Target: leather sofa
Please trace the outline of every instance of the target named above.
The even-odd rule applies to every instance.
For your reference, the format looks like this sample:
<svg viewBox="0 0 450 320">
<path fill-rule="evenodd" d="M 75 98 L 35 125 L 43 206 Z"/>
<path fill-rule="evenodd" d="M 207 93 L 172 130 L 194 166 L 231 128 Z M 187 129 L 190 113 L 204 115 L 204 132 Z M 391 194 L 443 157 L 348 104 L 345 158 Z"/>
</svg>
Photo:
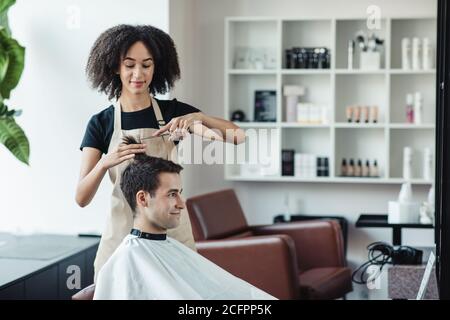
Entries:
<svg viewBox="0 0 450 320">
<path fill-rule="evenodd" d="M 339 223 L 334 220 L 316 220 L 275 224 L 262 226 L 249 226 L 234 190 L 229 189 L 197 196 L 187 199 L 186 203 L 190 217 L 194 235 L 199 253 L 203 255 L 230 272 L 276 296 L 276 292 L 283 292 L 273 280 L 282 277 L 288 278 L 295 282 L 294 286 L 289 285 L 290 288 L 299 287 L 298 295 L 290 295 L 289 298 L 297 297 L 301 299 L 334 299 L 343 297 L 352 290 L 351 271 L 346 264 L 342 234 Z M 252 258 L 250 249 L 240 251 L 238 240 L 244 240 L 257 242 L 259 236 L 282 235 L 290 239 L 283 238 L 291 246 L 290 257 L 283 256 L 284 259 L 295 260 L 295 276 L 281 274 L 274 270 L 269 273 L 261 271 L 262 267 L 257 260 Z M 270 256 L 268 251 L 265 266 L 270 271 L 270 266 L 288 263 L 280 261 L 280 256 Z M 207 250 L 212 246 L 216 246 L 216 253 L 213 254 Z M 282 300 L 285 296 L 278 295 Z M 221 256 L 221 252 L 227 253 Z"/>
</svg>

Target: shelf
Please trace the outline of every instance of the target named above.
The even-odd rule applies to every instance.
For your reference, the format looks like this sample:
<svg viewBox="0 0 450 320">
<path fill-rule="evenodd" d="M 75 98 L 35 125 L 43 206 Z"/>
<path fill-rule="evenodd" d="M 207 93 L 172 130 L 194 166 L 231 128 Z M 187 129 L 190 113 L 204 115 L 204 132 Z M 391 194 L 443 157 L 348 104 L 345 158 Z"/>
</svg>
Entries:
<svg viewBox="0 0 450 320">
<path fill-rule="evenodd" d="M 434 129 L 436 125 L 432 124 L 417 124 L 399 123 L 393 123 L 389 125 L 389 128 L 394 129 Z"/>
<path fill-rule="evenodd" d="M 436 72 L 436 70 L 435 69 L 423 70 L 412 70 L 394 69 L 389 70 L 390 74 L 404 74 L 408 75 L 413 74 L 411 75 L 420 74 L 435 74 Z"/>
<path fill-rule="evenodd" d="M 272 69 L 265 70 L 247 69 L 231 69 L 227 71 L 229 72 L 227 73 L 234 75 L 276 75 L 277 73 L 277 71 Z"/>
<path fill-rule="evenodd" d="M 380 19 L 380 26 L 375 30 L 368 30 L 366 16 L 350 18 L 333 18 L 304 19 L 269 17 L 248 17 L 226 18 L 225 23 L 225 80 L 224 91 L 225 117 L 229 118 L 234 111 L 243 110 L 247 120 L 254 120 L 254 98 L 256 90 L 271 90 L 276 92 L 276 122 L 235 122 L 244 129 L 261 128 L 276 131 L 276 138 L 269 144 L 275 146 L 271 153 L 273 170 L 260 170 L 247 164 L 225 165 L 225 176 L 227 180 L 238 181 L 311 182 L 365 184 L 400 184 L 404 182 L 402 178 L 403 148 L 408 146 L 414 149 L 413 184 L 428 185 L 433 182 L 423 180 L 423 160 L 425 147 L 435 150 L 435 129 L 436 75 L 435 60 L 427 70 L 403 70 L 401 60 L 401 40 L 405 37 L 429 38 L 433 57 L 436 51 L 436 17 L 399 18 L 389 17 Z M 298 153 L 329 157 L 329 177 L 302 178 L 281 176 L 281 153 L 283 149 L 293 150 Z M 355 38 L 356 33 L 361 30 L 367 34 L 374 33 L 385 42 L 381 52 L 380 69 L 360 69 L 360 48 L 354 48 L 353 68 L 348 69 L 347 42 Z M 286 50 L 295 47 L 327 47 L 331 55 L 331 69 L 286 69 Z M 304 95 L 298 97 L 298 102 L 320 107 L 327 122 L 319 124 L 295 122 L 296 116 L 291 109 L 288 123 L 287 104 L 288 98 L 282 94 L 285 85 L 301 86 L 305 88 Z M 343 158 L 373 162 L 377 160 L 380 178 L 339 177 L 341 162 Z M 378 107 L 377 123 L 348 123 L 346 112 L 348 106 L 373 107 Z M 406 95 L 422 92 L 422 117 L 420 125 L 406 123 Z M 267 56 L 262 60 L 277 63 L 256 63 L 251 59 L 249 64 L 233 62 L 242 60 L 242 49 L 249 49 L 250 58 L 267 49 Z M 311 111 L 314 119 L 318 118 L 315 109 L 302 108 L 302 113 Z M 247 145 L 250 154 L 256 153 L 255 146 Z M 365 116 L 361 108 L 361 120 Z M 237 54 L 241 59 L 235 60 Z"/>
<path fill-rule="evenodd" d="M 277 123 L 273 122 L 233 122 L 237 125 L 242 128 L 275 128 L 277 127 Z"/>
<path fill-rule="evenodd" d="M 309 124 L 293 123 L 283 122 L 279 125 L 283 128 L 330 128 L 330 125 L 328 124 Z"/>
<path fill-rule="evenodd" d="M 315 75 L 317 74 L 322 75 L 327 75 L 331 74 L 331 69 L 282 69 L 281 72 L 282 75 Z"/>
<path fill-rule="evenodd" d="M 236 181 L 259 182 L 285 182 L 328 183 L 335 183 L 368 184 L 401 184 L 405 182 L 403 179 L 391 178 L 376 178 L 336 177 L 326 177 L 304 178 L 300 178 L 293 176 L 228 176 L 227 180 Z M 414 185 L 430 185 L 434 182 L 417 179 L 409 181 Z"/>
<path fill-rule="evenodd" d="M 385 124 L 381 123 L 336 123 L 334 126 L 337 128 L 351 128 L 366 129 L 381 128 L 385 128 Z"/>
<path fill-rule="evenodd" d="M 337 74 L 349 74 L 366 75 L 381 74 L 385 74 L 386 72 L 386 70 L 385 69 L 375 70 L 355 69 L 336 69 L 335 72 Z"/>
</svg>

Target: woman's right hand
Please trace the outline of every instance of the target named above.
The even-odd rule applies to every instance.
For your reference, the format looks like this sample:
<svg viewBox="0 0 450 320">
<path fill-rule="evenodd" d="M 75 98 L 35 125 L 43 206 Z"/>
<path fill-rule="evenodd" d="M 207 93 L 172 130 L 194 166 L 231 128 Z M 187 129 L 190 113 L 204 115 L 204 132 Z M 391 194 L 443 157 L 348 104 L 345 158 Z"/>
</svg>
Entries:
<svg viewBox="0 0 450 320">
<path fill-rule="evenodd" d="M 121 144 L 111 152 L 101 158 L 101 164 L 103 168 L 107 170 L 127 160 L 134 158 L 136 153 L 145 153 L 146 148 L 145 144 Z"/>
</svg>

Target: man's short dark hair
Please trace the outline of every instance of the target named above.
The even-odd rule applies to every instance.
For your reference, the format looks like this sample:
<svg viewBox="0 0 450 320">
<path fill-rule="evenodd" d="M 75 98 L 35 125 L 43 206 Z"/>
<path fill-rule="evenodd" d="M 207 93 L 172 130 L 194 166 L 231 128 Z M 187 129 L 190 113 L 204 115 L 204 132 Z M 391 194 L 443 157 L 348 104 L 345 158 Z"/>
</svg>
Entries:
<svg viewBox="0 0 450 320">
<path fill-rule="evenodd" d="M 176 80 L 180 78 L 180 70 L 178 61 L 178 57 L 175 45 L 171 37 L 163 31 L 150 25 L 137 25 L 137 26 L 121 24 L 104 31 L 95 42 L 90 52 L 86 68 L 86 73 L 94 88 L 107 94 L 109 99 L 120 97 L 122 89 L 122 83 L 120 77 L 117 73 L 119 69 L 121 61 L 131 46 L 138 41 L 142 41 L 153 57 L 154 61 L 154 73 L 152 81 L 149 87 L 149 92 L 153 94 L 159 93 L 163 94 L 169 91 L 173 87 Z"/>
<path fill-rule="evenodd" d="M 148 192 L 153 197 L 160 184 L 159 175 L 164 172 L 169 173 L 174 173 L 179 174 L 183 168 L 183 167 L 171 161 L 156 157 L 149 156 L 145 154 L 135 154 L 134 160 L 124 169 L 121 178 L 120 186 L 123 193 L 133 212 L 136 210 L 136 194 L 141 190 Z M 123 139 L 125 144 L 133 144 L 138 143 L 133 137 L 127 136 Z"/>
</svg>

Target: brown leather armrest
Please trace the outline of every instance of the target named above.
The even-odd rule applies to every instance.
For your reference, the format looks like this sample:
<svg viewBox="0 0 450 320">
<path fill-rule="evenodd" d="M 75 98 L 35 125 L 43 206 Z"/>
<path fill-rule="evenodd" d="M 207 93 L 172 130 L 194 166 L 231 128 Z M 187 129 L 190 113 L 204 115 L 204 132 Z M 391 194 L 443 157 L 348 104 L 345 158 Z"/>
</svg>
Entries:
<svg viewBox="0 0 450 320">
<path fill-rule="evenodd" d="M 72 300 L 93 300 L 95 289 L 95 284 L 93 284 L 81 290 L 77 293 L 72 296 Z"/>
<path fill-rule="evenodd" d="M 346 266 L 344 251 L 343 238 L 340 226 L 338 222 L 333 220 L 313 220 L 299 222 L 281 223 L 272 225 L 251 227 L 251 230 L 258 235 L 267 235 L 280 234 L 289 235 L 293 240 L 295 244 L 296 254 L 300 271 L 308 270 L 312 268 L 321 267 L 341 267 Z"/>
<path fill-rule="evenodd" d="M 297 299 L 299 294 L 299 285 L 296 264 L 295 250 L 291 239 L 287 236 L 279 235 L 277 236 L 260 236 L 228 240 L 214 240 L 197 242 L 196 246 L 199 253 L 227 271 L 276 297 L 280 299 Z"/>
</svg>

